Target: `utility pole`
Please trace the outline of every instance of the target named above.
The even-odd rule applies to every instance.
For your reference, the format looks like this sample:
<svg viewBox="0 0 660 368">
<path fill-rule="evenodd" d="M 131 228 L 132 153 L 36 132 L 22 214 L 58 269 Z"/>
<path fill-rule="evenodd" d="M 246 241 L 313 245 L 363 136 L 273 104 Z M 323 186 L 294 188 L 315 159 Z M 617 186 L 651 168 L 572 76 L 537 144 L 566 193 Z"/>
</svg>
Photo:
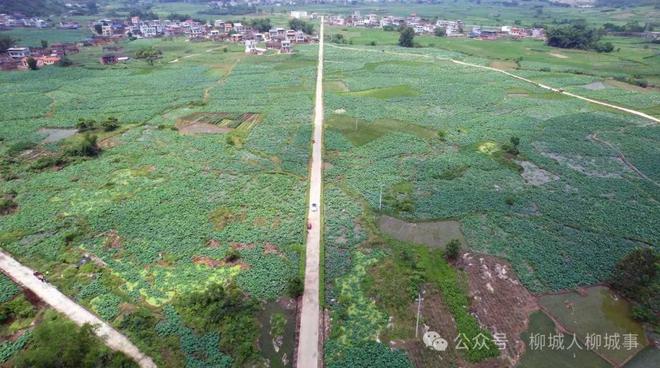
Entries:
<svg viewBox="0 0 660 368">
<path fill-rule="evenodd" d="M 421 311 L 421 304 L 422 300 L 421 289 L 420 292 L 418 294 L 418 307 L 416 323 L 416 339 L 418 336 L 418 330 L 420 317 Z"/>
</svg>

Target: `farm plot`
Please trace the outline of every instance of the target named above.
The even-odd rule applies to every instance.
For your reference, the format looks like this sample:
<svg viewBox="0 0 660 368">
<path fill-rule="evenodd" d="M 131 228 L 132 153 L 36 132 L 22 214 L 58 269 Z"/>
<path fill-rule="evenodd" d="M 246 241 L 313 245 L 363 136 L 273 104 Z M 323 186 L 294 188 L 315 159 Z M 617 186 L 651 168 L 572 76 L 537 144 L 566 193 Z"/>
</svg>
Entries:
<svg viewBox="0 0 660 368">
<path fill-rule="evenodd" d="M 254 113 L 235 114 L 227 113 L 208 113 L 198 112 L 179 118 L 175 125 L 181 134 L 198 134 L 221 133 L 226 133 L 238 129 L 248 132 L 254 124 L 258 123 L 261 119 L 260 114 Z"/>
<path fill-rule="evenodd" d="M 570 332 L 575 334 L 586 347 L 603 357 L 617 366 L 621 365 L 643 349 L 647 344 L 646 337 L 641 325 L 631 319 L 631 306 L 627 301 L 618 297 L 605 287 L 597 286 L 585 290 L 581 293 L 574 292 L 543 296 L 538 301 L 546 312 L 557 320 Z M 617 335 L 621 337 L 619 346 L 601 344 L 595 344 L 594 336 L 607 335 L 612 336 Z M 629 336 L 635 335 L 634 345 Z"/>
<path fill-rule="evenodd" d="M 414 84 L 421 94 L 402 98 L 391 98 L 384 104 L 376 99 L 327 92 L 326 113 L 343 109 L 343 115 L 360 119 L 357 129 L 370 129 L 369 123 L 385 118 L 402 120 L 436 131 L 436 137 L 426 137 L 404 131 L 386 132 L 359 146 L 342 144 L 331 157 L 326 176 L 341 181 L 376 209 L 383 191 L 383 211 L 405 220 L 420 221 L 451 218 L 461 222 L 468 244 L 476 249 L 507 257 L 525 285 L 535 291 L 559 289 L 598 282 L 606 278 L 616 261 L 638 244 L 656 244 L 660 235 L 648 219 L 660 216 L 656 205 L 657 187 L 626 166 L 612 147 L 584 138 L 595 133 L 625 153 L 633 154 L 632 163 L 653 180 L 659 168 L 648 160 L 656 154 L 658 127 L 641 120 L 604 111 L 560 96 L 550 99 L 533 94 L 507 99 L 507 90 L 529 86 L 492 73 L 478 71 L 440 62 L 411 65 L 393 62 L 402 59 L 394 55 L 370 54 L 369 63 L 382 62 L 375 70 L 364 71 L 366 61 L 359 52 L 329 48 L 328 55 L 328 75 L 340 77 L 349 86 L 359 84 L 370 88 Z M 521 159 L 548 173 L 550 180 L 535 186 L 520 175 L 521 166 L 514 161 Z M 517 157 L 507 156 L 504 146 L 512 135 L 521 139 Z M 329 142 L 351 139 L 349 134 L 339 131 L 340 135 Z M 638 225 L 632 227 L 618 220 L 622 216 Z M 625 199 L 634 194 L 639 199 L 634 205 Z M 601 247 L 609 249 L 606 253 L 600 252 Z M 391 201 L 384 200 L 391 193 Z"/>
<path fill-rule="evenodd" d="M 468 249 L 505 258 L 520 281 L 520 317 L 510 324 L 495 313 L 480 320 L 482 324 L 461 319 L 457 330 L 496 332 L 507 328 L 513 336 L 525 329 L 525 314 L 534 308 L 525 289 L 535 292 L 551 291 L 602 282 L 609 276 L 618 260 L 636 247 L 658 243 L 660 235 L 652 219 L 659 219 L 657 178 L 660 167 L 650 158 L 657 156 L 659 127 L 649 122 L 547 92 L 496 73 L 472 69 L 428 58 L 418 58 L 385 53 L 371 53 L 328 47 L 325 76 L 336 86 L 326 90 L 326 182 L 331 182 L 350 203 L 360 203 L 364 212 L 355 214 L 369 236 L 354 248 L 350 261 L 355 265 L 357 255 L 374 255 L 364 290 L 376 300 L 375 309 L 390 316 L 388 325 L 360 322 L 364 329 L 380 328 L 379 341 L 394 341 L 407 335 L 400 306 L 415 299 L 419 281 L 414 277 L 422 268 L 431 280 L 465 280 L 461 273 L 454 274 L 451 267 L 442 267 L 442 252 L 414 246 L 406 242 L 425 243 L 422 239 L 404 238 L 403 250 L 387 246 L 397 234 L 377 225 L 376 218 L 393 218 L 408 235 L 413 225 L 450 221 L 461 227 Z M 340 343 L 347 334 L 342 330 L 351 323 L 348 311 L 367 310 L 340 296 L 336 304 L 328 303 L 333 320 L 325 355 L 339 361 L 353 345 Z M 593 83 L 594 78 L 558 73 L 544 76 L 575 86 Z M 414 86 L 416 94 L 371 96 L 351 93 L 366 90 L 399 90 L 401 86 Z M 345 266 L 340 274 L 326 275 L 327 288 L 336 288 L 358 271 Z M 442 298 L 462 290 L 450 281 L 438 284 Z M 444 301 L 454 308 L 466 300 L 464 308 L 488 305 L 459 297 Z M 334 248 L 339 235 L 332 229 L 326 232 L 326 249 Z M 522 351 L 519 343 L 507 355 L 515 361 Z M 488 295 L 489 290 L 470 285 L 470 291 Z M 402 291 L 396 295 L 386 294 L 387 287 Z M 469 357 L 476 362 L 491 355 Z M 451 310 L 461 316 L 459 307 Z M 496 265 L 488 264 L 492 274 Z M 412 296 L 403 291 L 413 289 Z"/>
<path fill-rule="evenodd" d="M 272 92 L 273 88 L 299 86 L 314 76 L 314 64 L 289 64 L 290 56 L 243 59 L 242 50 L 186 59 L 186 63 L 157 63 L 152 67 L 138 61 L 121 67 L 45 68 L 34 73 L 2 73 L 0 104 L 13 108 L 0 110 L 3 165 L 14 176 L 2 176 L 0 194 L 10 196 L 17 205 L 15 213 L 3 215 L 0 224 L 0 245 L 25 263 L 49 275 L 54 285 L 121 330 L 162 367 L 214 365 L 219 367 L 263 361 L 257 349 L 259 314 L 266 300 L 276 300 L 284 294 L 289 280 L 298 274 L 304 229 L 306 175 L 307 171 L 311 90 L 303 87 L 285 94 Z M 26 151 L 64 152 L 68 144 L 85 136 L 85 131 L 57 142 L 44 143 L 40 128 L 68 128 L 79 124 L 78 119 L 102 119 L 115 116 L 120 127 L 109 133 L 94 129 L 99 139 L 112 138 L 97 156 L 76 158 L 64 164 L 37 162 Z M 236 321 L 224 322 L 219 331 L 191 323 L 182 302 L 218 284 L 246 295 L 246 313 Z M 230 131 L 222 135 L 207 134 L 185 135 L 175 130 L 177 119 L 196 119 Z M 187 47 L 198 48 L 203 46 L 156 40 L 154 46 L 165 49 L 164 60 Z M 297 58 L 316 60 L 315 47 L 302 48 Z M 248 339 L 243 350 L 231 348 L 230 338 Z M 41 78 L 49 78 L 48 88 L 40 91 L 32 86 Z M 223 72 L 218 74 L 216 64 L 230 63 Z M 284 77 L 277 70 L 283 66 L 291 66 Z M 80 54 L 81 63 L 90 55 Z M 22 103 L 28 96 L 32 103 Z"/>
</svg>

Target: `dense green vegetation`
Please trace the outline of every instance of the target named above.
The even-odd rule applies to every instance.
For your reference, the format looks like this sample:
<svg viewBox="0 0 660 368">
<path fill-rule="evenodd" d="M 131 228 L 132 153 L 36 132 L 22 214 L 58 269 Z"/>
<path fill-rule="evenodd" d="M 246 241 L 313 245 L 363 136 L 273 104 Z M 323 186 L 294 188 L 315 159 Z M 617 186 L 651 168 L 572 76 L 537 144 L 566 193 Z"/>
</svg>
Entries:
<svg viewBox="0 0 660 368">
<path fill-rule="evenodd" d="M 361 341 L 405 339 L 410 336 L 410 307 L 422 282 L 436 286 L 453 317 L 459 331 L 474 336 L 480 332 L 487 334 L 468 311 L 469 303 L 460 272 L 447 264 L 441 251 L 432 251 L 422 246 L 383 241 L 368 213 L 383 213 L 414 221 L 449 219 L 461 221 L 469 249 L 502 256 L 510 260 L 523 283 L 533 291 L 549 291 L 602 282 L 613 273 L 616 262 L 642 243 L 656 244 L 660 235 L 648 219 L 657 217 L 655 183 L 659 167 L 648 159 L 657 153 L 658 127 L 643 121 L 535 89 L 530 85 L 490 72 L 458 66 L 432 58 L 452 57 L 487 66 L 489 60 L 450 51 L 357 46 L 359 51 L 327 46 L 326 52 L 326 151 L 331 166 L 324 173 L 331 184 L 325 191 L 326 300 L 332 312 L 333 324 L 325 355 L 328 364 L 342 364 Z M 520 70 L 516 73 L 547 83 L 591 92 L 585 86 L 600 80 L 596 77 L 566 73 Z M 624 102 L 650 108 L 657 105 L 657 91 L 637 92 Z M 494 346 L 482 351 L 471 351 L 464 355 L 465 360 L 478 361 L 498 354 Z M 649 175 L 650 181 L 634 173 L 625 163 L 616 161 L 620 149 L 637 169 Z M 413 86 L 412 91 L 376 96 L 362 91 L 403 91 L 399 86 Z M 482 42 L 489 52 L 502 54 L 499 44 Z M 614 99 L 615 88 L 595 91 Z M 560 66 L 564 59 L 552 58 L 547 64 Z M 626 198 L 632 195 L 637 199 L 633 207 Z M 393 326 L 388 326 L 386 317 L 393 317 Z M 461 45 L 480 41 L 458 40 Z M 420 53 L 420 57 L 394 53 Z M 538 183 L 535 178 L 542 172 L 544 176 Z"/>
<path fill-rule="evenodd" d="M 87 48 L 69 58 L 77 65 L 69 68 L 48 67 L 29 73 L 13 72 L 1 74 L 0 120 L 1 192 L 13 206 L 0 223 L 0 245 L 25 263 L 46 273 L 57 287 L 125 333 L 161 366 L 169 367 L 232 364 L 240 365 L 241 359 L 262 360 L 256 348 L 256 336 L 244 333 L 250 319 L 232 320 L 208 333 L 189 326 L 190 320 L 178 316 L 178 311 L 165 307 L 183 293 L 203 292 L 209 285 L 231 283 L 256 300 L 272 300 L 286 295 L 290 280 L 299 275 L 300 252 L 304 231 L 304 190 L 306 183 L 311 94 L 316 48 L 300 46 L 298 55 L 276 55 L 265 58 L 245 58 L 242 47 L 204 43 L 191 44 L 180 40 L 147 40 L 122 43 L 128 55 L 150 46 L 164 53 L 153 65 L 140 61 L 114 66 L 100 66 L 98 60 L 102 48 Z M 182 118 L 197 113 L 253 114 L 254 119 L 229 133 L 240 138 L 240 144 L 228 144 L 225 134 L 182 135 L 175 126 Z M 64 128 L 78 128 L 79 132 L 52 140 L 43 141 Z M 213 213 L 228 213 L 224 226 L 215 226 Z M 251 313 L 252 318 L 262 306 L 257 302 Z"/>
<path fill-rule="evenodd" d="M 642 248 L 632 252 L 618 262 L 615 269 L 609 281 L 613 289 L 625 297 L 634 302 L 633 309 L 633 314 L 634 318 L 643 322 L 650 322 L 657 331 L 658 327 L 658 313 L 660 313 L 660 256 L 654 248 Z"/>
<path fill-rule="evenodd" d="M 33 331 L 31 335 L 31 340 L 26 350 L 19 353 L 14 362 L 15 367 L 45 368 L 50 367 L 74 367 L 89 368 L 102 366 L 107 367 L 120 368 L 137 367 L 137 364 L 124 355 L 120 353 L 110 351 L 93 333 L 93 326 L 85 325 L 79 328 L 72 322 L 67 320 L 55 313 L 49 311 L 44 315 L 43 320 Z"/>
<path fill-rule="evenodd" d="M 328 27 L 325 80 L 326 124 L 323 299 L 331 315 L 330 336 L 325 345 L 325 365 L 332 367 L 408 367 L 411 363 L 402 349 L 391 349 L 389 343 L 414 337 L 409 309 L 422 287 L 437 288 L 459 331 L 470 337 L 491 333 L 472 316 L 463 272 L 453 267 L 461 244 L 450 245 L 446 253 L 382 236 L 373 218 L 383 213 L 412 221 L 447 219 L 460 221 L 467 240 L 465 249 L 506 257 L 529 290 L 543 292 L 607 281 L 616 271 L 644 281 L 632 286 L 620 281 L 622 293 L 648 296 L 657 290 L 648 266 L 628 269 L 616 263 L 641 245 L 658 244 L 658 162 L 660 130 L 649 122 L 545 91 L 503 75 L 441 61 L 448 57 L 504 69 L 516 69 L 516 74 L 572 92 L 659 114 L 658 45 L 636 39 L 592 34 L 565 46 L 589 49 L 602 45 L 610 53 L 555 48 L 533 40 L 470 40 L 367 29 Z M 27 264 L 47 273 L 58 288 L 124 332 L 162 367 L 226 367 L 262 364 L 257 342 L 262 302 L 301 295 L 305 200 L 312 99 L 316 61 L 316 46 L 297 46 L 295 55 L 245 56 L 241 45 L 163 39 L 122 41 L 123 53 L 142 59 L 112 66 L 99 66 L 100 46 L 70 56 L 73 67 L 0 74 L 0 188 L 1 198 L 0 246 Z M 656 13 L 652 8 L 570 10 L 531 0 L 528 6 L 508 6 L 485 0 L 480 4 L 460 0 L 452 3 L 333 6 L 330 11 L 345 14 L 357 9 L 382 14 L 435 16 L 485 25 L 537 23 L 562 29 L 573 27 L 564 18 L 584 17 L 595 27 L 633 31 Z M 121 366 L 125 361 L 94 345 L 87 329 L 73 329 L 58 317 L 48 320 L 42 330 L 25 330 L 39 313 L 12 283 L 0 278 L 0 311 L 8 332 L 25 331 L 18 339 L 0 345 L 0 361 L 27 347 L 21 358 L 28 367 L 53 356 L 53 347 L 43 342 L 58 327 L 85 341 L 84 348 L 67 357 Z M 110 1 L 107 15 L 214 19 L 228 12 L 196 3 L 163 3 L 136 7 Z M 79 40 L 89 31 L 24 30 L 1 32 L 27 45 Z M 222 116 L 208 123 L 234 130 L 219 134 L 186 134 L 184 127 L 193 117 Z M 261 30 L 288 24 L 283 12 L 260 9 L 269 15 L 248 22 Z M 469 350 L 461 358 L 475 363 L 498 354 L 491 344 L 484 350 Z M 655 300 L 637 300 L 636 317 L 649 321 Z M 75 128 L 79 132 L 55 141 L 44 128 Z M 273 336 L 282 334 L 282 316 L 276 313 L 267 319 Z M 248 124 L 226 122 L 247 113 L 257 117 Z M 311 32 L 313 22 L 292 21 L 291 27 Z M 648 257 L 632 253 L 634 264 L 650 266 Z M 328 10 L 327 4 L 305 5 L 305 11 Z M 336 49 L 346 43 L 361 50 Z"/>
</svg>

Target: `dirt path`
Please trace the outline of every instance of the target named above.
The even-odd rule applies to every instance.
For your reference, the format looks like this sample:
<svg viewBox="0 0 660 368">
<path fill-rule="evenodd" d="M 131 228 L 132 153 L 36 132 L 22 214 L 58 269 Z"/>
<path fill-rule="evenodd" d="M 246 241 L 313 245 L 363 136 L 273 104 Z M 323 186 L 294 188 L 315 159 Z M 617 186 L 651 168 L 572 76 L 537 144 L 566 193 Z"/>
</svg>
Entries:
<svg viewBox="0 0 660 368">
<path fill-rule="evenodd" d="M 67 297 L 50 284 L 41 281 L 35 276 L 33 270 L 21 264 L 5 252 L 0 251 L 0 269 L 14 281 L 33 292 L 46 303 L 59 312 L 65 315 L 78 325 L 89 323 L 97 326 L 95 332 L 105 343 L 109 347 L 114 350 L 122 352 L 134 360 L 143 368 L 155 368 L 156 366 L 150 357 L 145 355 L 122 334 L 90 312 Z"/>
<path fill-rule="evenodd" d="M 632 163 L 628 161 L 624 154 L 616 147 L 611 143 L 602 139 L 597 136 L 597 133 L 593 133 L 588 137 L 608 147 L 617 153 L 622 162 L 626 165 L 633 171 L 638 174 L 641 178 L 645 179 L 657 186 L 660 186 L 657 182 L 647 176 L 636 167 Z"/>
<path fill-rule="evenodd" d="M 460 65 L 487 70 L 504 74 L 508 76 L 534 85 L 541 88 L 545 89 L 571 97 L 583 100 L 591 103 L 596 104 L 639 116 L 652 121 L 656 123 L 660 123 L 660 119 L 639 111 L 615 105 L 608 103 L 585 97 L 540 83 L 531 80 L 497 68 L 470 63 L 465 62 L 449 58 L 421 54 L 376 50 L 352 47 L 339 46 L 330 44 L 330 47 L 349 50 L 360 51 L 373 52 L 405 56 L 410 56 L 426 58 L 437 60 L 449 61 Z"/>
<path fill-rule="evenodd" d="M 321 16 L 315 101 L 314 126 L 310 176 L 308 221 L 312 227 L 308 232 L 306 242 L 306 260 L 304 290 L 302 301 L 301 321 L 298 339 L 297 362 L 297 367 L 304 368 L 314 368 L 319 367 L 321 358 L 320 326 L 319 284 L 320 278 L 320 250 L 321 234 L 320 229 L 322 225 L 321 217 L 322 159 L 323 100 L 322 82 L 323 78 L 323 63 L 324 31 L 323 18 Z M 316 204 L 316 209 L 312 207 Z"/>
</svg>

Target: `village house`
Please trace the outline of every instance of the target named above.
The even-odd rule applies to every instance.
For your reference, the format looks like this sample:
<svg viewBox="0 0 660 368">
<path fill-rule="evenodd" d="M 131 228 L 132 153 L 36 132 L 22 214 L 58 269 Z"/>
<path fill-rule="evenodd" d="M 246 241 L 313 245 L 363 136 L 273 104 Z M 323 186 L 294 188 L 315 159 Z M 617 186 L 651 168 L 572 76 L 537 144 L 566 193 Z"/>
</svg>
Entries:
<svg viewBox="0 0 660 368">
<path fill-rule="evenodd" d="M 291 41 L 287 39 L 281 41 L 280 49 L 280 53 L 290 53 L 292 52 Z"/>
<path fill-rule="evenodd" d="M 257 47 L 257 43 L 258 44 L 256 40 L 246 40 L 245 43 L 245 53 L 248 54 L 253 54 L 260 55 L 267 51 L 265 49 Z"/>
<path fill-rule="evenodd" d="M 101 35 L 105 37 L 110 37 L 115 33 L 111 24 L 105 24 L 101 26 L 101 31 L 102 29 Z"/>
<path fill-rule="evenodd" d="M 80 24 L 76 22 L 60 22 L 58 26 L 58 28 L 63 29 L 68 29 L 72 30 L 81 28 L 80 27 Z"/>
<path fill-rule="evenodd" d="M 7 49 L 7 53 L 11 58 L 16 59 L 20 59 L 31 56 L 31 53 L 30 48 L 24 47 L 13 47 L 15 48 L 11 48 Z"/>
<path fill-rule="evenodd" d="M 36 61 L 37 68 L 41 68 L 45 66 L 55 65 L 54 64 L 60 61 L 60 57 L 54 56 L 40 56 L 32 58 Z M 19 69 L 27 70 L 29 67 L 28 63 L 29 57 L 23 58 L 18 66 Z"/>
<path fill-rule="evenodd" d="M 297 19 L 307 18 L 308 16 L 308 15 L 307 11 L 291 11 L 290 13 L 290 17 Z"/>
</svg>

